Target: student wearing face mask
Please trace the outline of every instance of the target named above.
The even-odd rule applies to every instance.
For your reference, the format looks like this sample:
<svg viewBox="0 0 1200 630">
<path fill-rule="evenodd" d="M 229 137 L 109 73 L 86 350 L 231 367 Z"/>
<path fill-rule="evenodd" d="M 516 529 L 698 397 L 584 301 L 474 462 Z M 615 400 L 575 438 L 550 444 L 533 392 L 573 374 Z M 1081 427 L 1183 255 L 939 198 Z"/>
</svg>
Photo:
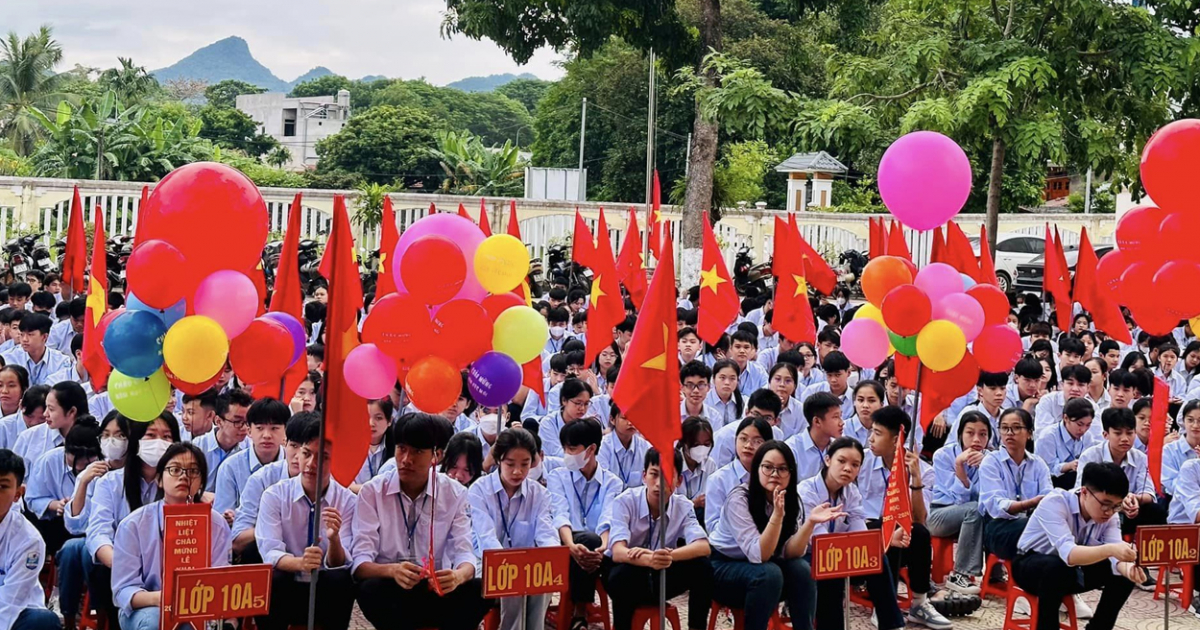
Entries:
<svg viewBox="0 0 1200 630">
<path fill-rule="evenodd" d="M 482 469 L 484 473 L 493 471 L 497 462 L 492 455 L 492 449 L 501 430 L 502 418 L 506 413 L 506 407 L 485 407 L 481 405 L 476 411 L 477 420 L 472 428 L 468 432 L 472 433 L 480 442 L 483 461 Z"/>
<path fill-rule="evenodd" d="M 543 350 L 543 360 L 547 360 L 553 355 L 562 351 L 564 342 L 567 340 L 568 325 L 570 317 L 568 311 L 564 308 L 552 308 L 547 315 L 547 320 L 549 331 L 549 336 Z"/>
<path fill-rule="evenodd" d="M 704 418 L 696 416 L 686 417 L 682 424 L 680 440 L 676 443 L 676 448 L 682 455 L 684 464 L 680 471 L 681 482 L 676 489 L 676 493 L 684 496 L 692 502 L 699 522 L 704 523 L 706 502 L 705 487 L 706 482 L 717 469 L 715 462 L 710 456 L 713 443 L 713 432 L 711 424 Z"/>
</svg>

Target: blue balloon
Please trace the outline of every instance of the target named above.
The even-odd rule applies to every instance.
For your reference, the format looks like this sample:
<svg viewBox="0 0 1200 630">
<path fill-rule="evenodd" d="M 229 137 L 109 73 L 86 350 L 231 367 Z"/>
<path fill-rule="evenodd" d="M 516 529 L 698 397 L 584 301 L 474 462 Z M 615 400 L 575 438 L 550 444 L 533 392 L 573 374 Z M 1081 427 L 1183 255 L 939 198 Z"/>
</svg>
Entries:
<svg viewBox="0 0 1200 630">
<path fill-rule="evenodd" d="M 126 294 L 126 310 L 133 311 L 148 312 L 159 318 L 168 330 L 174 323 L 186 316 L 186 299 L 182 299 L 174 305 L 166 309 L 157 309 L 145 304 L 132 293 Z"/>
<path fill-rule="evenodd" d="M 966 274 L 960 273 L 964 286 L 964 292 L 977 284 L 975 280 Z"/>
<path fill-rule="evenodd" d="M 148 378 L 163 366 L 163 343 L 167 328 L 159 317 L 150 312 L 128 310 L 114 318 L 108 327 L 102 343 L 108 360 L 117 371 L 135 378 Z"/>
</svg>

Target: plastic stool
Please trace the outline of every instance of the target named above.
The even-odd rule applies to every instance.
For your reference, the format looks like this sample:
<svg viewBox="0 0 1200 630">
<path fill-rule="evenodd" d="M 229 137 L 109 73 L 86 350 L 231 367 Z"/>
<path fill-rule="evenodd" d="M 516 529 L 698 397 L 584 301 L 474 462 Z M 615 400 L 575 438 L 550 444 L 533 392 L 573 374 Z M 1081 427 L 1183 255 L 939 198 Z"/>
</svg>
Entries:
<svg viewBox="0 0 1200 630">
<path fill-rule="evenodd" d="M 906 611 L 910 609 L 911 605 L 912 594 L 908 574 L 907 567 L 902 567 L 900 571 L 900 580 L 906 587 L 906 593 L 903 595 L 899 595 L 897 600 L 900 609 Z M 857 592 L 852 586 L 850 596 L 850 601 L 868 610 L 873 610 L 873 603 L 867 594 Z"/>
<path fill-rule="evenodd" d="M 596 590 L 600 604 L 590 603 L 586 606 L 586 620 L 588 624 L 595 623 L 602 623 L 605 630 L 612 630 L 608 595 L 600 579 L 596 578 Z M 562 592 L 560 596 L 558 607 L 557 626 L 560 630 L 569 630 L 572 620 L 573 602 L 570 601 L 570 592 Z"/>
<path fill-rule="evenodd" d="M 85 587 L 84 595 L 82 601 L 82 605 L 80 609 L 80 617 L 78 627 L 79 630 L 98 630 L 99 626 L 99 622 L 97 616 L 92 615 L 90 609 L 90 596 Z"/>
<path fill-rule="evenodd" d="M 1035 630 L 1037 623 L 1039 598 L 1032 596 L 1014 583 L 1010 584 L 1008 589 L 1006 614 L 1002 630 Z M 1060 622 L 1059 627 L 1063 630 L 1078 630 L 1074 596 L 1067 596 L 1063 600 L 1067 613 L 1067 623 Z M 1025 598 L 1030 608 L 1030 617 L 1023 619 L 1014 619 L 1014 610 L 1017 599 Z"/>
<path fill-rule="evenodd" d="M 938 583 L 943 583 L 947 575 L 954 570 L 954 549 L 956 542 L 956 538 L 940 537 L 932 537 L 932 568 L 931 577 L 933 582 Z"/>
<path fill-rule="evenodd" d="M 1182 583 L 1171 583 L 1169 594 L 1165 594 L 1165 577 L 1168 571 L 1177 567 L 1160 567 L 1154 594 L 1154 600 L 1175 595 L 1179 597 L 1181 605 L 1185 610 L 1191 606 L 1194 592 L 1194 580 L 1193 567 L 1189 565 L 1180 567 L 1182 575 Z"/>
<path fill-rule="evenodd" d="M 719 613 L 723 610 L 729 612 L 733 620 L 734 630 L 744 630 L 744 618 L 742 609 L 724 606 L 713 600 L 710 611 L 709 619 L 708 630 L 715 630 Z M 770 620 L 768 626 L 769 630 L 791 630 L 790 620 L 786 624 L 781 617 L 777 608 Z M 635 622 L 635 628 L 638 628 Z"/>
<path fill-rule="evenodd" d="M 657 605 L 652 606 L 642 606 L 635 609 L 632 621 L 631 630 L 642 630 L 648 622 L 650 625 L 651 630 L 662 630 L 659 624 L 659 609 Z M 666 607 L 666 619 L 675 630 L 683 630 L 678 609 L 669 603 Z"/>
<path fill-rule="evenodd" d="M 994 554 L 988 554 L 986 561 L 984 573 L 980 585 L 980 598 L 983 599 L 989 596 L 995 596 L 1002 599 L 1008 597 L 1009 590 L 1013 584 L 1012 571 L 1012 563 L 1007 560 L 1001 560 Z M 1007 574 L 1007 580 L 1000 584 L 993 584 L 991 578 L 993 573 L 998 565 L 1003 567 Z"/>
<path fill-rule="evenodd" d="M 485 616 L 482 622 L 483 628 L 485 630 L 498 630 L 500 623 L 500 613 L 499 608 L 491 608 Z"/>
</svg>

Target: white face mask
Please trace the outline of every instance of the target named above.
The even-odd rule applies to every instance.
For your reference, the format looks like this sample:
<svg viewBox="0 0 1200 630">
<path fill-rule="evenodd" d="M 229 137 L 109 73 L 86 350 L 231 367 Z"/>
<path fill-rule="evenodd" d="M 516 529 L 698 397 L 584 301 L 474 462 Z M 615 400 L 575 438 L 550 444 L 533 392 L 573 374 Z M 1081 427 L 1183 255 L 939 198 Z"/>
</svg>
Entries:
<svg viewBox="0 0 1200 630">
<path fill-rule="evenodd" d="M 480 417 L 478 422 L 481 432 L 485 435 L 490 437 L 498 435 L 498 427 L 499 419 L 496 414 L 487 414 Z"/>
<path fill-rule="evenodd" d="M 570 471 L 579 471 L 586 466 L 588 460 L 586 452 L 585 450 L 575 454 L 563 454 L 563 467 Z"/>
<path fill-rule="evenodd" d="M 101 438 L 100 442 L 101 452 L 106 461 L 114 461 L 122 459 L 126 454 L 128 446 L 128 440 L 123 437 L 110 437 L 106 438 Z"/>
<path fill-rule="evenodd" d="M 153 438 L 144 438 L 139 443 L 139 456 L 143 463 L 152 467 L 156 467 L 162 457 L 171 444 L 170 441 Z"/>
<path fill-rule="evenodd" d="M 842 307 L 840 306 L 845 306 L 847 302 L 848 301 L 844 298 L 838 297 L 836 301 L 837 306 Z"/>
<path fill-rule="evenodd" d="M 704 445 L 699 445 L 691 447 L 688 451 L 688 454 L 691 459 L 699 464 L 703 464 L 706 462 L 711 451 L 711 447 Z"/>
<path fill-rule="evenodd" d="M 528 478 L 537 481 L 541 480 L 543 475 L 543 469 L 540 463 L 536 466 L 532 466 L 529 470 L 528 474 Z"/>
<path fill-rule="evenodd" d="M 557 339 L 562 338 L 565 334 L 566 329 L 562 326 L 550 326 L 549 329 L 550 336 Z"/>
</svg>

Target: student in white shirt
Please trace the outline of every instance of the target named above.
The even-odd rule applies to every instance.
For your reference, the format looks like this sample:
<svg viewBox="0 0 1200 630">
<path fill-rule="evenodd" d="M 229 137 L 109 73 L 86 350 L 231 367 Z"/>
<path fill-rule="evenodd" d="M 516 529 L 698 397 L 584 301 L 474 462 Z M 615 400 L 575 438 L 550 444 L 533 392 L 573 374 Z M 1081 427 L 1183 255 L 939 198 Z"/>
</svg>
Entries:
<svg viewBox="0 0 1200 630">
<path fill-rule="evenodd" d="M 1200 459 L 1187 461 L 1178 472 L 1176 480 L 1176 494 L 1170 503 L 1168 523 L 1173 524 L 1183 524 L 1190 525 L 1200 523 Z M 1200 619 L 1200 597 L 1194 597 L 1191 612 Z M 1194 580 L 1200 577 L 1200 565 L 1193 565 L 1191 569 Z"/>
<path fill-rule="evenodd" d="M 979 468 L 989 449 L 992 424 L 982 412 L 972 409 L 965 412 L 959 419 L 956 441 L 947 444 L 934 454 L 933 465 L 935 476 L 930 512 L 927 521 L 932 536 L 956 539 L 954 571 L 945 579 L 947 588 L 968 595 L 977 595 L 981 590 L 974 582 L 974 578 L 981 576 L 983 568 L 983 517 L 979 510 Z"/>
<path fill-rule="evenodd" d="M 244 448 L 230 457 L 220 468 L 213 507 L 224 514 L 228 524 L 232 526 L 243 490 L 250 475 L 263 467 L 283 458 L 286 425 L 291 415 L 290 409 L 283 403 L 270 397 L 264 397 L 256 401 L 248 408 L 247 417 L 250 448 Z"/>
<path fill-rule="evenodd" d="M 320 414 L 313 412 L 296 412 L 287 422 L 285 429 L 284 455 L 282 459 L 266 465 L 251 474 L 244 485 L 232 527 L 233 541 L 232 545 L 236 564 L 252 564 L 263 563 L 254 534 L 263 495 L 267 489 L 284 480 L 296 477 L 301 472 L 299 453 L 304 444 L 304 429 L 310 422 L 320 422 Z"/>
<path fill-rule="evenodd" d="M 447 443 L 439 468 L 442 473 L 466 487 L 471 486 L 483 473 L 482 447 L 478 438 L 472 433 L 460 432 L 453 434 Z"/>
<path fill-rule="evenodd" d="M 781 404 L 777 395 L 769 390 L 760 388 L 748 397 L 746 416 L 763 418 L 771 427 L 771 434 L 765 438 L 782 440 L 786 437 L 778 426 L 778 415 L 781 409 Z M 713 457 L 718 468 L 732 462 L 737 456 L 736 436 L 741 428 L 739 424 L 728 424 L 714 433 L 714 446 Z"/>
<path fill-rule="evenodd" d="M 751 359 L 757 350 L 758 335 L 744 330 L 739 330 L 730 336 L 730 356 L 738 366 L 739 372 L 739 382 L 738 389 L 746 396 L 767 385 L 767 375 L 765 370 Z"/>
<path fill-rule="evenodd" d="M 748 416 L 735 426 L 735 458 L 730 463 L 720 467 L 709 477 L 705 487 L 705 499 L 706 505 L 704 522 L 706 531 L 712 533 L 720 519 L 725 501 L 732 490 L 739 485 L 746 483 L 751 474 L 754 456 L 761 445 L 768 439 L 773 439 L 772 427 L 767 420 L 757 416 Z"/>
<path fill-rule="evenodd" d="M 1066 401 L 1076 398 L 1085 398 L 1087 394 L 1087 389 L 1092 377 L 1091 371 L 1082 365 L 1076 364 L 1062 369 L 1062 390 L 1043 396 L 1037 406 L 1035 414 L 1035 437 L 1039 435 L 1044 431 L 1052 428 L 1061 422 L 1062 414 Z"/>
<path fill-rule="evenodd" d="M 1147 456 L 1134 448 L 1136 419 L 1132 411 L 1125 409 L 1109 408 L 1102 413 L 1101 419 L 1105 439 L 1085 450 L 1078 462 L 1080 470 L 1094 463 L 1115 462 L 1126 475 L 1129 482 L 1129 492 L 1121 504 L 1121 530 L 1123 535 L 1133 535 L 1141 525 L 1161 525 L 1167 523 L 1167 508 L 1158 503 L 1154 484 L 1149 474 Z M 1077 479 L 1074 489 L 1081 485 Z"/>
<path fill-rule="evenodd" d="M 46 395 L 45 417 L 47 422 L 28 429 L 20 434 L 12 450 L 23 457 L 30 469 L 38 457 L 57 446 L 62 446 L 67 434 L 74 425 L 77 418 L 88 415 L 87 397 L 79 383 L 69 382 L 56 383 Z"/>
<path fill-rule="evenodd" d="M 718 430 L 729 424 L 735 424 L 741 421 L 744 414 L 744 398 L 738 387 L 738 368 L 736 363 L 727 359 L 721 359 L 712 365 L 712 378 L 713 384 L 706 399 L 706 404 L 717 410 L 721 421 L 713 424 L 714 430 Z"/>
<path fill-rule="evenodd" d="M 793 452 L 797 465 L 798 474 L 803 479 L 816 475 L 823 464 L 825 451 L 832 440 L 842 436 L 844 431 L 844 422 L 842 412 L 842 404 L 837 397 L 828 392 L 818 392 L 805 399 L 803 410 L 808 423 L 808 428 L 797 435 L 787 438 L 786 442 Z"/>
<path fill-rule="evenodd" d="M 1182 400 L 1187 388 L 1186 378 L 1175 369 L 1179 359 L 1180 350 L 1178 346 L 1169 342 L 1158 345 L 1158 366 L 1154 369 L 1153 374 L 1167 382 L 1172 398 Z"/>
<path fill-rule="evenodd" d="M 181 437 L 186 441 L 196 441 L 211 432 L 217 419 L 217 395 L 215 389 L 210 389 L 199 395 L 191 395 L 185 394 L 182 399 L 183 409 L 182 416 Z"/>
<path fill-rule="evenodd" d="M 23 366 L 28 371 L 30 383 L 34 385 L 43 384 L 51 384 L 48 377 L 70 366 L 72 359 L 66 355 L 46 346 L 52 322 L 49 316 L 41 313 L 29 313 L 21 320 L 20 329 L 22 337 L 19 345 L 2 355 L 6 363 Z"/>
<path fill-rule="evenodd" d="M 1180 438 L 1165 444 L 1162 453 L 1161 483 L 1165 494 L 1172 497 L 1175 493 L 1174 483 L 1175 477 L 1183 464 L 1190 460 L 1200 458 L 1200 400 L 1191 400 L 1186 403 L 1179 412 Z"/>
<path fill-rule="evenodd" d="M 0 449 L 0 595 L 0 627 L 4 630 L 57 630 L 62 628 L 62 623 L 54 613 L 46 609 L 44 601 L 45 595 L 38 578 L 46 559 L 45 545 L 37 531 L 18 509 L 11 508 L 23 498 L 25 465 L 23 459 L 8 449 Z"/>
<path fill-rule="evenodd" d="M 677 344 L 680 362 L 681 366 L 694 361 L 699 361 L 703 362 L 700 354 L 703 347 L 703 343 L 700 339 L 695 328 L 686 326 L 678 328 L 677 337 Z"/>
<path fill-rule="evenodd" d="M 391 438 L 392 415 L 394 410 L 391 400 L 387 398 L 369 400 L 367 403 L 368 419 L 371 429 L 371 439 L 367 455 L 359 472 L 348 488 L 357 495 L 363 485 L 378 474 L 384 463 L 392 457 L 394 452 L 394 444 Z"/>
<path fill-rule="evenodd" d="M 691 502 L 675 492 L 672 483 L 660 488 L 661 474 L 659 454 L 653 447 L 644 456 L 643 485 L 627 490 L 615 499 L 609 517 L 609 553 L 614 563 L 605 580 L 606 588 L 613 602 L 614 628 L 630 628 L 636 607 L 657 603 L 660 590 L 660 571 L 665 572 L 667 600 L 688 591 L 688 626 L 693 630 L 705 630 L 712 601 L 712 569 L 708 558 L 710 549 L 705 532 L 696 518 Z M 683 456 L 677 451 L 671 451 L 677 471 L 683 467 Z M 665 493 L 665 506 L 661 505 Z"/>
<path fill-rule="evenodd" d="M 825 380 L 814 384 L 808 387 L 799 398 L 805 402 L 814 394 L 818 392 L 828 392 L 840 400 L 843 419 L 851 417 L 854 413 L 854 401 L 850 389 L 851 385 L 849 380 L 853 366 L 841 351 L 833 350 L 826 354 L 822 360 L 822 369 L 825 375 Z"/>
<path fill-rule="evenodd" d="M 45 400 L 50 388 L 43 385 L 30 387 L 24 391 L 18 411 L 0 420 L 0 448 L 13 449 L 20 435 L 24 432 L 45 422 Z M 24 369 L 14 366 L 9 366 L 10 371 L 20 370 L 23 374 Z M 0 380 L 4 375 L 0 373 Z"/>
<path fill-rule="evenodd" d="M 676 450 L 682 455 L 683 465 L 678 468 L 680 479 L 675 492 L 681 494 L 692 502 L 697 518 L 702 525 L 705 521 L 706 489 L 707 480 L 718 470 L 714 461 L 710 456 L 713 444 L 713 430 L 707 419 L 692 415 L 684 420 L 681 427 L 681 437 L 676 445 Z"/>
<path fill-rule="evenodd" d="M 24 367 L 13 365 L 6 365 L 0 368 L 0 414 L 5 417 L 17 413 L 20 409 L 24 393 L 30 388 L 28 373 Z M 10 444 L 4 447 L 12 449 Z"/>
<path fill-rule="evenodd" d="M 730 492 L 716 527 L 709 532 L 714 576 L 714 599 L 723 605 L 744 610 L 745 630 L 766 630 L 781 600 L 786 602 L 794 625 L 801 628 L 812 628 L 818 593 L 809 563 L 804 559 L 814 528 L 847 515 L 842 509 L 824 503 L 805 513 L 800 503 L 795 460 L 789 447 L 781 441 L 769 440 L 759 448 L 753 460 L 748 482 L 737 486 Z"/>
<path fill-rule="evenodd" d="M 988 454 L 980 465 L 980 492 L 979 509 L 984 518 L 984 549 L 1002 559 L 1011 560 L 1016 557 L 1017 543 L 1028 522 L 1028 515 L 1052 489 L 1049 468 L 1041 458 L 1027 450 L 1032 445 L 1033 419 L 1027 411 L 1014 408 L 1002 413 L 1000 419 L 1001 448 Z"/>
<path fill-rule="evenodd" d="M 1074 490 L 1053 489 L 1036 507 L 1017 545 L 1018 554 L 1013 564 L 1013 577 L 1017 585 L 1040 600 L 1036 630 L 1055 630 L 1059 628 L 1059 604 L 1064 597 L 1102 588 L 1101 600 L 1087 626 L 1091 630 L 1112 630 L 1118 615 L 1135 586 L 1147 580 L 1144 570 L 1136 565 L 1137 553 L 1135 546 L 1122 541 L 1118 523 L 1114 518 L 1129 490 L 1127 478 L 1117 465 L 1109 463 L 1087 465 L 1081 475 L 1081 488 Z"/>
<path fill-rule="evenodd" d="M 1076 398 L 1068 401 L 1064 407 L 1062 419 L 1059 424 L 1044 431 L 1035 440 L 1035 450 L 1050 468 L 1053 487 L 1070 489 L 1076 486 L 1081 455 L 1089 447 L 1100 440 L 1094 434 L 1093 428 L 1097 420 L 1094 416 L 1095 408 L 1091 401 L 1083 398 Z"/>
<path fill-rule="evenodd" d="M 542 439 L 544 451 L 549 455 L 563 456 L 563 447 L 559 442 L 559 433 L 565 425 L 587 416 L 590 401 L 594 393 L 590 385 L 583 381 L 574 378 L 570 378 L 563 382 L 560 397 L 560 408 L 537 422 L 537 433 Z"/>
<path fill-rule="evenodd" d="M 724 417 L 720 411 L 706 403 L 710 390 L 710 384 L 712 373 L 711 369 L 699 361 L 691 361 L 682 365 L 680 369 L 681 390 L 682 398 L 680 407 L 681 411 L 681 417 L 697 416 L 705 418 L 716 430 L 724 425 Z"/>
<path fill-rule="evenodd" d="M 843 432 L 845 436 L 854 438 L 861 444 L 867 444 L 870 436 L 872 424 L 871 416 L 877 410 L 884 406 L 885 394 L 884 388 L 878 381 L 867 379 L 856 384 L 853 390 L 853 395 L 855 414 L 844 422 Z"/>
<path fill-rule="evenodd" d="M 250 446 L 247 439 L 248 429 L 247 413 L 254 400 L 246 391 L 235 389 L 226 394 L 217 395 L 216 409 L 217 413 L 215 426 L 212 431 L 198 438 L 193 437 L 193 441 L 205 454 L 209 469 L 209 480 L 205 491 L 214 492 L 221 465 L 239 451 Z"/>
<path fill-rule="evenodd" d="M 623 485 L 623 490 L 641 485 L 643 476 L 640 469 L 646 453 L 650 448 L 649 442 L 639 434 L 636 428 L 624 415 L 615 403 L 610 403 L 613 430 L 604 435 L 597 458 L 601 467 L 618 476 Z"/>
<path fill-rule="evenodd" d="M 768 380 L 767 387 L 779 397 L 781 402 L 781 407 L 776 425 L 780 427 L 785 439 L 802 431 L 806 425 L 803 415 L 802 402 L 794 397 L 796 391 L 798 376 L 798 372 L 794 364 L 784 362 L 780 362 L 771 367 L 768 373 Z"/>
</svg>

